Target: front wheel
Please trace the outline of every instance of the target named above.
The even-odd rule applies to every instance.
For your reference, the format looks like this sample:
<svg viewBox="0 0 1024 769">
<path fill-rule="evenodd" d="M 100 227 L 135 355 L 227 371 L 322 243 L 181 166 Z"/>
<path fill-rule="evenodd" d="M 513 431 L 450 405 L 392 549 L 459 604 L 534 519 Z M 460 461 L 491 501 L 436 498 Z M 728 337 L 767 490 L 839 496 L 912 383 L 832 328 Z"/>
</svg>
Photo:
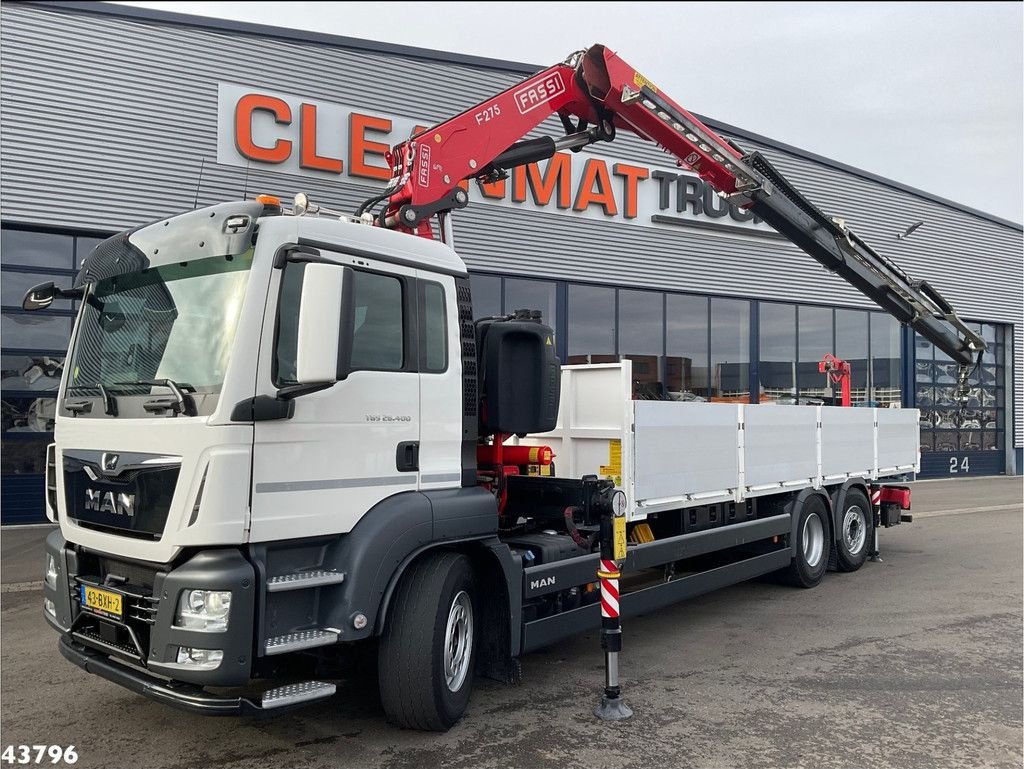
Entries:
<svg viewBox="0 0 1024 769">
<path fill-rule="evenodd" d="M 473 571 L 469 560 L 464 555 L 446 552 L 428 555 L 412 565 L 402 577 L 395 594 L 380 642 L 378 676 L 382 704 L 389 721 L 406 728 L 445 732 L 460 719 L 468 704 L 472 687 L 477 645 L 476 601 Z"/>
<path fill-rule="evenodd" d="M 784 582 L 795 586 L 809 588 L 816 586 L 824 576 L 828 567 L 831 532 L 828 507 L 820 496 L 814 495 L 807 498 L 800 509 L 796 532 L 793 557 L 789 568 L 780 573 Z"/>
</svg>

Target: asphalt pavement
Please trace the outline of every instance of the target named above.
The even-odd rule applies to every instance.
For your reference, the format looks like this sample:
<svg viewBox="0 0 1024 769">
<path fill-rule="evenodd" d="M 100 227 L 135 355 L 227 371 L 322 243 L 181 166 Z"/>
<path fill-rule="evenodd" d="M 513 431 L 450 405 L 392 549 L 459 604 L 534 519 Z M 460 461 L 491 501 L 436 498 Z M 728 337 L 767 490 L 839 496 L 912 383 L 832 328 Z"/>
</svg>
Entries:
<svg viewBox="0 0 1024 769">
<path fill-rule="evenodd" d="M 915 523 L 882 532 L 882 563 L 870 563 L 855 574 L 831 574 L 814 590 L 787 588 L 767 582 L 748 582 L 647 616 L 625 620 L 621 670 L 625 694 L 636 715 L 627 722 L 599 723 L 590 714 L 602 687 L 602 660 L 597 633 L 588 633 L 524 657 L 524 684 L 515 688 L 479 678 L 466 718 L 445 735 L 401 731 L 386 724 L 370 678 L 341 681 L 336 698 L 275 719 L 245 720 L 196 717 L 151 702 L 75 668 L 58 655 L 56 634 L 43 622 L 37 584 L 45 529 L 3 531 L 0 660 L 0 721 L 3 745 L 75 744 L 81 767 L 534 767 L 899 767 L 1022 766 L 1022 546 L 1024 519 L 1020 478 L 914 484 Z"/>
</svg>

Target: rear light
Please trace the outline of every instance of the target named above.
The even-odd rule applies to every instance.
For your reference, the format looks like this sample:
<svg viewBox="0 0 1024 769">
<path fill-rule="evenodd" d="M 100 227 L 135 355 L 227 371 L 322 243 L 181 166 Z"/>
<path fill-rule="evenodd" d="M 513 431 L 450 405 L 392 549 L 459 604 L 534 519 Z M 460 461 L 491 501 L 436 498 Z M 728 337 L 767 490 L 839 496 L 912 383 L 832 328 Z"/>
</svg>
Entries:
<svg viewBox="0 0 1024 769">
<path fill-rule="evenodd" d="M 904 487 L 892 487 L 884 486 L 879 490 L 881 491 L 879 502 L 882 504 L 889 503 L 898 505 L 900 509 L 907 510 L 911 509 L 911 489 Z"/>
</svg>

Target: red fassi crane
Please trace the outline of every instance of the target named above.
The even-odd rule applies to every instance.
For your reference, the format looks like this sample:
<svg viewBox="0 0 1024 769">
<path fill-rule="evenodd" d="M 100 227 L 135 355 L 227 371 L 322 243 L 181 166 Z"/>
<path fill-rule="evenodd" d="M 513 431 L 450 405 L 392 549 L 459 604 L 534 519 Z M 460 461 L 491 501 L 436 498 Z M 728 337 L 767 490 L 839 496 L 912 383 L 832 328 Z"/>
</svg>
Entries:
<svg viewBox="0 0 1024 769">
<path fill-rule="evenodd" d="M 364 202 L 356 214 L 362 216 L 382 201 L 386 204 L 374 220 L 380 225 L 433 239 L 431 217 L 437 215 L 442 239 L 450 240 L 448 212 L 468 205 L 468 193 L 459 185 L 468 178 L 490 183 L 506 177 L 509 168 L 550 158 L 559 150 L 576 150 L 593 143 L 613 140 L 617 130 L 626 129 L 661 146 L 728 200 L 752 211 L 832 272 L 840 276 L 903 323 L 907 323 L 960 364 L 960 389 L 966 391 L 966 379 L 985 348 L 985 342 L 962 322 L 940 293 L 923 281 L 916 281 L 850 231 L 841 219 L 829 217 L 805 198 L 758 152 L 746 153 L 716 134 L 609 49 L 596 44 L 394 147 L 388 156 L 393 175 L 383 193 Z M 565 136 L 521 139 L 544 121 L 554 112 L 565 129 Z"/>
<path fill-rule="evenodd" d="M 834 384 L 840 384 L 841 398 L 840 404 L 843 408 L 852 406 L 851 393 L 851 366 L 849 362 L 839 359 L 831 353 L 827 353 L 819 363 L 819 372 L 827 375 L 829 381 Z"/>
</svg>

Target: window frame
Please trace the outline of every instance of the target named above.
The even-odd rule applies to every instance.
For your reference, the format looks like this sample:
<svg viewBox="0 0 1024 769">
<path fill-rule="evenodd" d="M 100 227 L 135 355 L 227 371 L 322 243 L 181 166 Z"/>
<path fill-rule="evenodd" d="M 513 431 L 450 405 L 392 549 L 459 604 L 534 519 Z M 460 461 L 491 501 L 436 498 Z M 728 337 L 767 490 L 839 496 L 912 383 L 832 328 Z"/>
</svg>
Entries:
<svg viewBox="0 0 1024 769">
<path fill-rule="evenodd" d="M 446 288 L 444 284 L 438 281 L 420 278 L 416 280 L 417 310 L 419 315 L 418 366 L 419 374 L 443 374 L 448 371 L 450 355 L 448 337 L 449 332 L 448 315 L 448 301 Z M 441 322 L 442 352 L 444 364 L 442 368 L 430 368 L 427 359 L 428 348 L 427 337 L 430 327 L 427 321 L 427 290 L 434 287 L 440 291 L 441 305 Z"/>
</svg>

